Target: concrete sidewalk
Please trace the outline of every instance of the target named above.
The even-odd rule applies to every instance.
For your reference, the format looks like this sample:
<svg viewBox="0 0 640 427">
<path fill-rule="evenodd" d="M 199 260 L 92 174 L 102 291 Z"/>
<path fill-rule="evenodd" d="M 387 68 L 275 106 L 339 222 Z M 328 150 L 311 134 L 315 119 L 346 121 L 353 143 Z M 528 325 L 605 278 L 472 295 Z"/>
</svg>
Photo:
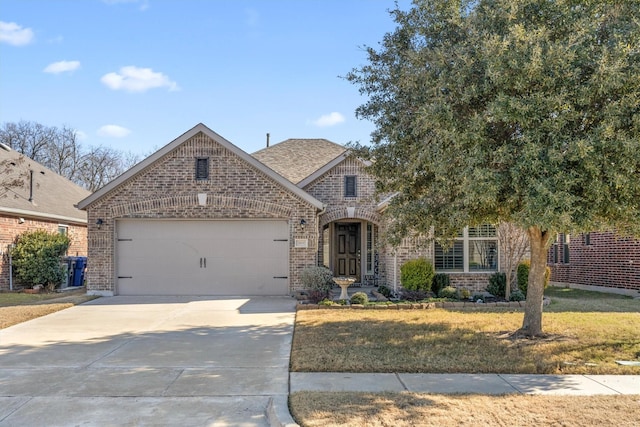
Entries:
<svg viewBox="0 0 640 427">
<path fill-rule="evenodd" d="M 318 391 L 337 392 L 341 391 L 358 392 L 414 392 L 436 394 L 448 394 L 463 393 L 492 395 L 514 393 L 548 395 L 595 395 L 640 394 L 640 375 L 538 375 L 516 374 L 432 374 L 362 373 L 310 373 L 290 372 L 290 392 L 305 391 Z"/>
</svg>

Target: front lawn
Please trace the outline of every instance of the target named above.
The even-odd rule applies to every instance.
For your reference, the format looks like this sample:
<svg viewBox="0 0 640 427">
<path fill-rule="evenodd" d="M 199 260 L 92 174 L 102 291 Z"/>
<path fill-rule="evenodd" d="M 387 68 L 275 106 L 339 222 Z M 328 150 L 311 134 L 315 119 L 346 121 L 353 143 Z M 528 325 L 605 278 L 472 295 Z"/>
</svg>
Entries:
<svg viewBox="0 0 640 427">
<path fill-rule="evenodd" d="M 510 333 L 522 326 L 523 310 L 492 308 L 473 310 L 429 309 L 425 310 L 302 310 L 297 313 L 291 360 L 291 370 L 302 372 L 406 372 L 451 373 L 616 374 L 639 374 L 638 368 L 617 365 L 615 360 L 639 360 L 640 353 L 640 300 L 613 295 L 583 291 L 573 292 L 552 288 L 547 291 L 553 301 L 543 314 L 543 328 L 547 336 L 540 339 L 511 338 Z M 611 305 L 618 311 L 603 311 Z"/>
<path fill-rule="evenodd" d="M 625 427 L 637 426 L 640 418 L 640 396 L 538 396 L 516 395 L 491 396 L 477 395 L 434 395 L 415 393 L 345 393 L 297 392 L 290 396 L 291 414 L 302 427 L 326 427 L 331 426 L 356 427 L 463 426 L 484 426 L 527 427 L 531 426 L 596 427 L 608 426 Z"/>
<path fill-rule="evenodd" d="M 430 309 L 426 310 L 302 310 L 297 313 L 291 361 L 291 371 L 332 372 L 529 373 L 576 374 L 640 374 L 640 368 L 618 366 L 614 360 L 640 360 L 640 300 L 614 295 L 549 287 L 546 293 L 552 299 L 543 316 L 543 328 L 547 336 L 539 340 L 513 339 L 509 334 L 521 326 L 524 311 L 497 307 L 467 310 Z M 350 393 L 298 392 L 291 395 L 289 401 L 291 413 L 301 426 L 448 426 L 471 425 L 524 426 L 535 425 L 590 426 L 635 426 L 640 418 L 640 395 L 622 396 L 433 395 L 417 393 Z"/>
<path fill-rule="evenodd" d="M 4 328 L 71 307 L 98 297 L 86 295 L 84 288 L 72 291 L 61 293 L 50 293 L 30 294 L 18 292 L 0 292 L 0 329 Z"/>
</svg>

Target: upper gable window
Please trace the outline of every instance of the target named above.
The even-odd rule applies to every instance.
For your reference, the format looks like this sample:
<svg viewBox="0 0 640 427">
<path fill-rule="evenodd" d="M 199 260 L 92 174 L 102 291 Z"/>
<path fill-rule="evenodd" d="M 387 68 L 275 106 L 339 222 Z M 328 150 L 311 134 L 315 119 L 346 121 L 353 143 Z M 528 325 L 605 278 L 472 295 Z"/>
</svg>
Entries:
<svg viewBox="0 0 640 427">
<path fill-rule="evenodd" d="M 209 179 L 209 158 L 197 158 L 196 161 L 196 180 L 205 180 Z"/>
<path fill-rule="evenodd" d="M 347 197 L 357 197 L 357 185 L 356 176 L 345 176 L 344 192 L 344 196 Z"/>
</svg>

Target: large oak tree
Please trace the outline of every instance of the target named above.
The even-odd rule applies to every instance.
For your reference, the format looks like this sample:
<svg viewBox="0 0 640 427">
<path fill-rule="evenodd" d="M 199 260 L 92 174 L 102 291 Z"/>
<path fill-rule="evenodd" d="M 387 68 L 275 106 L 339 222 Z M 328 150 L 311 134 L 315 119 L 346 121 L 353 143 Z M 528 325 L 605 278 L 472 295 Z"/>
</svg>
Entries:
<svg viewBox="0 0 640 427">
<path fill-rule="evenodd" d="M 531 265 L 522 334 L 533 336 L 542 334 L 542 303 L 548 246 L 556 233 L 614 229 L 619 232 L 640 235 L 640 6 L 638 1 L 590 0 L 415 0 L 409 11 L 391 10 L 397 29 L 385 35 L 379 47 L 367 47 L 368 63 L 351 71 L 346 77 L 369 99 L 356 111 L 359 117 L 375 122 L 371 145 L 355 147 L 358 154 L 373 160 L 370 171 L 377 179 L 380 192 L 397 192 L 387 212 L 392 220 L 389 234 L 392 241 L 413 233 L 428 234 L 432 230 L 445 241 L 467 225 L 508 221 L 526 230 L 530 241 Z"/>
</svg>

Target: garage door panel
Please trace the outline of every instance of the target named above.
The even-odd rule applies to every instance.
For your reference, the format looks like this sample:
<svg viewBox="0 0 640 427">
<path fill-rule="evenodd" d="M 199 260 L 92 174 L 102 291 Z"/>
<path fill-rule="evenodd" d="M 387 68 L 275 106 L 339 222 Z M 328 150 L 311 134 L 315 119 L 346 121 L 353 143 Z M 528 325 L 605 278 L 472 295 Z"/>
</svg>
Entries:
<svg viewBox="0 0 640 427">
<path fill-rule="evenodd" d="M 288 263 L 289 249 L 288 238 L 288 225 L 286 221 L 261 221 L 249 220 L 227 221 L 139 220 L 122 220 L 117 223 L 117 293 L 124 295 L 286 295 L 289 290 L 289 281 L 280 277 L 288 277 Z"/>
</svg>

